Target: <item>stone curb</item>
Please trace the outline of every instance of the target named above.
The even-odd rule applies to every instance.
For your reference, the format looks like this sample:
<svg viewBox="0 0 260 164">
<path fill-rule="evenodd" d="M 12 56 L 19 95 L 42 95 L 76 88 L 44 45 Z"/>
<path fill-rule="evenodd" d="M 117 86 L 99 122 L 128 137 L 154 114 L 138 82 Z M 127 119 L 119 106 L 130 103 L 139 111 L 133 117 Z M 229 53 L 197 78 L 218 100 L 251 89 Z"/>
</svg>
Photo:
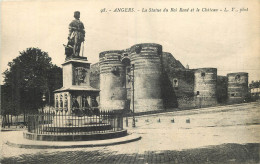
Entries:
<svg viewBox="0 0 260 164">
<path fill-rule="evenodd" d="M 34 149 L 51 149 L 70 148 L 77 148 L 90 147 L 94 147 L 109 146 L 114 145 L 123 144 L 140 140 L 141 138 L 141 136 L 134 134 L 129 134 L 129 135 L 115 139 L 102 140 L 92 141 L 82 141 L 68 142 L 64 142 L 56 141 L 58 142 L 45 141 L 30 141 L 32 142 L 31 144 L 23 143 L 19 143 L 19 140 L 17 143 L 10 141 L 6 141 L 6 144 L 13 147 L 23 148 Z M 37 144 L 37 142 L 43 142 L 47 144 Z"/>
</svg>

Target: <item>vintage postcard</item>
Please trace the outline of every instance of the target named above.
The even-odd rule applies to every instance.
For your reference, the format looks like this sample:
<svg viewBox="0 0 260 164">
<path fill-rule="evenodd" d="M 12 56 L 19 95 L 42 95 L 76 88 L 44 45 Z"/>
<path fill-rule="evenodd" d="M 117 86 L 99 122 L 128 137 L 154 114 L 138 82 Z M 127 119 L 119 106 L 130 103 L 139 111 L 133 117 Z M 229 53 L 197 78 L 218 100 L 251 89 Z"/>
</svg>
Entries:
<svg viewBox="0 0 260 164">
<path fill-rule="evenodd" d="M 260 133 L 260 47 L 260 0 L 231 0 L 208 1 L 204 0 L 193 1 L 143 0 L 73 1 L 69 0 L 9 1 L 1 1 L 1 81 L 1 142 L 0 157 L 1 163 L 162 163 L 259 163 Z"/>
</svg>

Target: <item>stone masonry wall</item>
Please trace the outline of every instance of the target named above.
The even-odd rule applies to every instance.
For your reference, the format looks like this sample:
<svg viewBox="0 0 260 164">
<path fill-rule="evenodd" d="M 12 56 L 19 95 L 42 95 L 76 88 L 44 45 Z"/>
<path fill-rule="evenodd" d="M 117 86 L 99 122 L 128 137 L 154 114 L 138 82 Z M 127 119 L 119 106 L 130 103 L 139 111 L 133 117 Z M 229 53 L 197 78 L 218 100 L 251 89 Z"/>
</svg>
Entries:
<svg viewBox="0 0 260 164">
<path fill-rule="evenodd" d="M 90 86 L 97 89 L 100 89 L 100 66 L 99 61 L 98 63 L 92 64 L 90 67 Z"/>
<path fill-rule="evenodd" d="M 123 69 L 127 70 L 122 62 L 124 58 L 128 58 L 130 61 L 131 73 L 132 75 L 132 64 L 135 64 L 135 108 L 137 113 L 142 112 L 166 109 L 180 108 L 183 109 L 211 106 L 217 105 L 217 103 L 226 103 L 228 98 L 230 103 L 235 103 L 243 101 L 246 95 L 242 92 L 247 92 L 248 86 L 248 75 L 243 73 L 230 74 L 228 76 L 217 76 L 217 68 L 211 68 L 186 69 L 179 60 L 176 60 L 171 53 L 163 52 L 161 45 L 152 43 L 147 43 L 143 44 L 137 44 L 128 49 L 118 51 L 118 54 L 113 54 L 118 61 L 109 61 L 110 59 L 101 55 L 103 64 L 103 75 L 100 71 L 101 66 L 100 62 L 92 65 L 90 71 L 90 85 L 95 88 L 101 89 L 101 94 L 105 92 L 100 88 L 101 74 L 102 74 L 103 79 L 112 78 L 111 85 L 109 91 L 105 91 L 108 95 L 115 91 L 115 87 L 121 94 L 112 94 L 117 97 L 114 101 L 120 101 L 122 104 L 120 108 L 124 106 L 123 98 L 131 104 L 132 99 L 131 80 L 128 87 L 125 86 L 127 78 L 123 77 L 127 75 Z M 114 65 L 119 68 L 120 75 L 116 78 L 109 72 L 104 73 L 104 71 L 110 71 Z M 234 81 L 235 76 L 240 74 L 241 81 Z M 127 93 L 128 96 L 125 96 L 124 90 L 125 87 L 130 89 Z M 104 86 L 108 85 L 106 81 L 103 85 Z M 132 109 L 132 105 L 130 105 L 130 109 Z M 109 50 L 107 54 L 111 53 Z"/>
<path fill-rule="evenodd" d="M 225 103 L 227 99 L 227 77 L 225 76 L 217 76 L 217 99 L 218 103 Z"/>
<path fill-rule="evenodd" d="M 165 108 L 177 108 L 175 107 L 184 108 L 190 108 L 194 106 L 194 78 L 194 74 L 193 70 L 191 70 L 185 69 L 185 67 L 169 53 L 165 52 L 164 51 L 162 57 L 163 73 L 163 77 L 162 79 L 163 83 L 162 87 L 163 93 L 162 92 Z"/>
</svg>

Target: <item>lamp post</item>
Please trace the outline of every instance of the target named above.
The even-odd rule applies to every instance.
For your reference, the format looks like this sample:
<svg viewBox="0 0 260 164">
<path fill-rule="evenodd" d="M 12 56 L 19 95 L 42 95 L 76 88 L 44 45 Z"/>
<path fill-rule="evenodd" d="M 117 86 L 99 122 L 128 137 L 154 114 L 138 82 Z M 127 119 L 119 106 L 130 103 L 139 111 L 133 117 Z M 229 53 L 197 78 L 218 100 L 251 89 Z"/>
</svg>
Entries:
<svg viewBox="0 0 260 164">
<path fill-rule="evenodd" d="M 133 98 L 133 102 L 132 100 L 133 106 L 133 118 L 132 127 L 133 127 L 137 126 L 135 124 L 135 117 L 134 104 L 134 70 L 135 68 L 133 63 L 132 65 L 133 72 L 132 79 L 132 84 Z"/>
<path fill-rule="evenodd" d="M 131 66 L 133 72 L 132 76 L 131 74 L 127 75 L 130 77 L 130 81 L 132 82 L 132 121 L 133 119 L 132 123 L 132 127 L 133 127 L 137 126 L 135 124 L 135 119 L 134 112 L 135 114 L 134 107 L 134 69 L 135 67 L 133 63 Z M 126 118 L 127 124 L 128 127 L 128 118 Z"/>
<path fill-rule="evenodd" d="M 44 106 L 44 104 L 46 100 L 45 92 L 42 97 L 42 100 L 43 104 Z M 42 113 L 43 111 L 43 107 L 42 108 Z"/>
</svg>

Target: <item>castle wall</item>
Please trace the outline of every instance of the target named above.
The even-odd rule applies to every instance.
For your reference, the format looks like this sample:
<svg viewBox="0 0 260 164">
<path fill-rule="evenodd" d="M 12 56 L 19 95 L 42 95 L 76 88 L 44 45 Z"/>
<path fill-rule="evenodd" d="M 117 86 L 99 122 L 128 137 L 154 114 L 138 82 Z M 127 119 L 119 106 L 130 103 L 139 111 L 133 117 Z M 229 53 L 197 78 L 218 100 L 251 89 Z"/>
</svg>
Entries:
<svg viewBox="0 0 260 164">
<path fill-rule="evenodd" d="M 200 107 L 213 106 L 217 104 L 217 96 L 216 92 L 217 88 L 217 69 L 215 68 L 200 68 L 195 70 L 194 71 L 194 95 L 196 96 L 195 99 L 195 105 L 196 107 Z"/>
<path fill-rule="evenodd" d="M 164 103 L 165 108 L 170 108 L 168 109 L 175 108 L 190 108 L 194 107 L 194 73 L 192 70 L 186 69 L 185 68 L 179 61 L 174 58 L 172 54 L 167 52 L 163 52 L 162 59 L 163 74 L 162 83 L 162 95 Z"/>
<path fill-rule="evenodd" d="M 225 76 L 217 76 L 217 102 L 220 103 L 226 103 L 227 99 L 227 77 Z"/>
<path fill-rule="evenodd" d="M 124 66 L 121 61 L 121 57 L 122 51 L 108 51 L 100 53 L 100 105 L 102 110 L 121 110 L 125 108 L 126 93 L 126 89 L 124 88 L 125 84 L 125 73 Z"/>
<path fill-rule="evenodd" d="M 162 65 L 164 69 L 165 72 L 171 72 L 173 70 L 180 69 L 185 70 L 185 68 L 180 62 L 180 61 L 175 59 L 172 54 L 167 52 L 163 52 L 162 55 L 161 59 Z"/>
<path fill-rule="evenodd" d="M 135 112 L 144 112 L 164 109 L 181 108 L 198 108 L 217 105 L 218 103 L 222 104 L 227 102 L 227 98 L 229 103 L 238 103 L 246 97 L 247 91 L 248 77 L 247 73 L 242 73 L 228 74 L 228 77 L 224 76 L 217 76 L 217 68 L 209 68 L 187 69 L 177 60 L 173 57 L 171 53 L 166 52 L 162 52 L 162 46 L 158 44 L 149 43 L 147 44 L 137 44 L 128 49 L 120 51 L 108 51 L 100 53 L 100 62 L 91 66 L 90 77 L 90 85 L 95 88 L 100 88 L 101 108 L 108 109 L 129 109 L 129 102 L 132 110 L 133 98 L 132 81 L 128 74 L 133 75 L 133 64 L 134 66 L 134 77 L 135 91 L 134 98 Z M 241 78 L 240 82 L 234 82 L 234 75 L 240 74 Z M 126 67 L 125 61 L 129 64 Z"/>
<path fill-rule="evenodd" d="M 140 44 L 130 47 L 130 54 L 131 64 L 134 64 L 134 86 L 135 84 L 134 98 L 135 112 L 143 112 L 152 111 L 156 110 L 163 109 L 163 102 L 161 94 L 161 80 L 162 72 L 161 61 L 160 57 L 162 52 L 162 46 L 158 44 Z"/>
<path fill-rule="evenodd" d="M 163 83 L 163 96 L 164 104 L 166 108 L 191 108 L 195 106 L 194 103 L 194 74 L 192 70 L 173 70 L 165 74 L 165 77 L 162 79 Z"/>
<path fill-rule="evenodd" d="M 248 73 L 243 72 L 239 72 L 237 73 L 231 73 L 227 74 L 228 82 L 228 102 L 229 104 L 234 103 L 241 103 L 245 101 L 246 97 L 248 94 Z"/>
<path fill-rule="evenodd" d="M 174 72 L 172 79 L 172 85 L 174 86 L 174 90 L 177 96 L 178 108 L 191 108 L 195 106 L 194 97 L 194 74 L 193 70 L 188 70 L 188 69 L 186 70 L 178 70 Z"/>
<path fill-rule="evenodd" d="M 100 66 L 99 61 L 98 63 L 92 64 L 90 67 L 90 86 L 94 88 L 100 89 Z"/>
</svg>

